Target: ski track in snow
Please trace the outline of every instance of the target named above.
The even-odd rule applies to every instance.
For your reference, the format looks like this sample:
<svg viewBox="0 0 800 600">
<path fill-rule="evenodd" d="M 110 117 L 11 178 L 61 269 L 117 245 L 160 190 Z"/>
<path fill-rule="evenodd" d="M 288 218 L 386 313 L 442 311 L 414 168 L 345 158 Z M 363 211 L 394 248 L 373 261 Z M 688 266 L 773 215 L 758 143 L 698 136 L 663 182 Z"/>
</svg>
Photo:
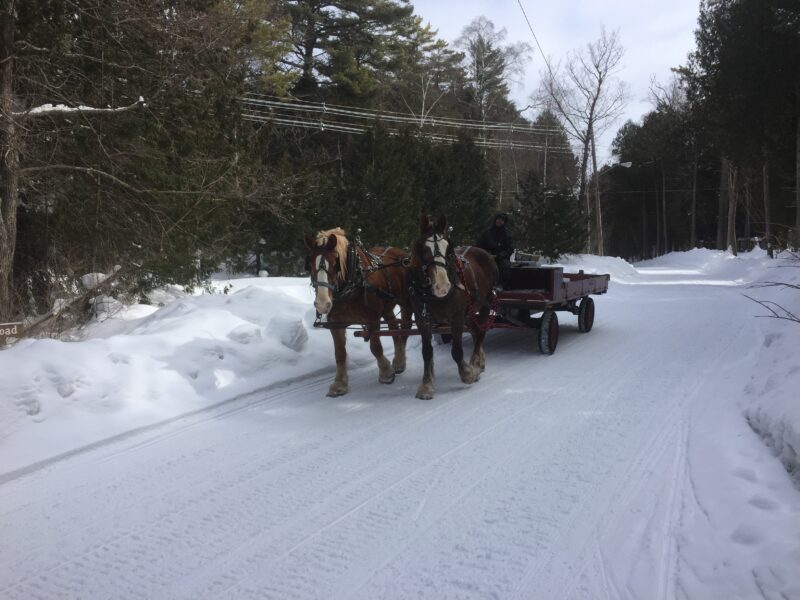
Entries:
<svg viewBox="0 0 800 600">
<path fill-rule="evenodd" d="M 104 598 L 353 598 L 674 598 L 679 549 L 674 538 L 688 481 L 686 457 L 690 406 L 703 400 L 696 394 L 713 354 L 719 357 L 748 324 L 739 318 L 709 329 L 717 306 L 740 292 L 733 286 L 662 286 L 642 303 L 641 288 L 615 285 L 610 295 L 599 298 L 595 331 L 581 336 L 569 315 L 562 319 L 561 345 L 551 358 L 535 353 L 535 334 L 495 331 L 487 336 L 487 370 L 474 386 L 461 385 L 447 347 L 436 347 L 437 394 L 431 403 L 413 399 L 422 371 L 418 347 L 409 350 L 409 367 L 392 386 L 378 386 L 374 366 L 351 371 L 350 394 L 333 400 L 324 396 L 333 374 L 332 352 L 330 372 L 288 387 L 254 395 L 51 463 L 0 485 L 0 597 L 5 599 Z"/>
</svg>

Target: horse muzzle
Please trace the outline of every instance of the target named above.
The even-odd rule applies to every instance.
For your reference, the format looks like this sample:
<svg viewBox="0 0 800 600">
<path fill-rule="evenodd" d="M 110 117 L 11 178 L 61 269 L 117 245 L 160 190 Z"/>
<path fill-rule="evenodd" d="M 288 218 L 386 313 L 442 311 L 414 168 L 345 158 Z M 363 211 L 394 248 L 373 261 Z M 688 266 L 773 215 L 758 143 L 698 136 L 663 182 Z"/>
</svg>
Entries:
<svg viewBox="0 0 800 600">
<path fill-rule="evenodd" d="M 446 297 L 449 293 L 451 289 L 452 285 L 448 282 L 444 283 L 436 282 L 432 287 L 433 295 L 438 298 L 442 298 Z"/>
</svg>

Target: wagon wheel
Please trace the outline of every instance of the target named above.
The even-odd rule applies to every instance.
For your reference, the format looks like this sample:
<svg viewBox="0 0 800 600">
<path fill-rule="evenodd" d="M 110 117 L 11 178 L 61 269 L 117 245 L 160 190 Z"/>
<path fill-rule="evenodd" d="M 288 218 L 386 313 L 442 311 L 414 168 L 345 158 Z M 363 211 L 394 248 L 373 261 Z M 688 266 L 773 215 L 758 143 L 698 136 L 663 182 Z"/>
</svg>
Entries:
<svg viewBox="0 0 800 600">
<path fill-rule="evenodd" d="M 593 299 L 587 296 L 583 298 L 579 306 L 578 319 L 578 327 L 580 332 L 585 333 L 590 331 L 593 326 L 595 311 Z"/>
<path fill-rule="evenodd" d="M 554 353 L 558 342 L 559 332 L 558 318 L 555 312 L 551 310 L 547 310 L 542 314 L 538 337 L 538 343 L 539 349 L 543 354 L 550 355 Z"/>
</svg>

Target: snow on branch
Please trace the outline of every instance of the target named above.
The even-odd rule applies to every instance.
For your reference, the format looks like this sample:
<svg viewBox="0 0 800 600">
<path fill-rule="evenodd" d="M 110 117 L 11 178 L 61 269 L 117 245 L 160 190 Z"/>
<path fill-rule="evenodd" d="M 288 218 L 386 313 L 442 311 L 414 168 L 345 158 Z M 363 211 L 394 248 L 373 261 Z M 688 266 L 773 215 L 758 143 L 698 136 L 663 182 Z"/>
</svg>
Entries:
<svg viewBox="0 0 800 600">
<path fill-rule="evenodd" d="M 146 106 L 144 98 L 140 96 L 138 100 L 130 105 L 114 108 L 100 108 L 82 105 L 78 106 L 69 106 L 61 104 L 55 105 L 47 103 L 27 110 L 13 113 L 14 116 L 23 117 L 36 117 L 57 114 L 79 113 L 84 114 L 92 114 L 117 113 L 131 110 L 140 107 Z"/>
</svg>

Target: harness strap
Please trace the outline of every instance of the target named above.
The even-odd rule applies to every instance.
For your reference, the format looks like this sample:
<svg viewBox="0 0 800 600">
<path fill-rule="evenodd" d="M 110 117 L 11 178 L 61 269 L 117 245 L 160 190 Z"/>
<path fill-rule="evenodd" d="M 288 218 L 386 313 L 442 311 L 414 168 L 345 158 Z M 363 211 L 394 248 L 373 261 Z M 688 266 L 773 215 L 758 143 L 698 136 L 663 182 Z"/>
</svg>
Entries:
<svg viewBox="0 0 800 600">
<path fill-rule="evenodd" d="M 325 271 L 335 283 L 314 281 L 311 285 L 324 287 L 332 290 L 335 300 L 347 299 L 357 294 L 359 290 L 363 288 L 365 294 L 369 292 L 374 293 L 383 300 L 397 302 L 397 297 L 392 293 L 391 283 L 387 278 L 388 291 L 370 283 L 366 279 L 370 274 L 382 269 L 395 266 L 407 266 L 407 258 L 398 259 L 389 263 L 383 263 L 383 258 L 393 247 L 386 247 L 380 256 L 373 254 L 357 242 L 351 242 L 348 246 L 346 261 L 347 267 L 347 274 L 340 289 L 338 285 L 339 273 L 337 268 L 335 276 L 331 276 L 331 269 L 326 266 Z M 359 258 L 359 249 L 363 254 L 368 264 L 364 265 Z"/>
<path fill-rule="evenodd" d="M 364 286 L 365 292 L 370 292 L 374 293 L 379 297 L 385 300 L 389 300 L 397 302 L 397 299 L 395 295 L 388 291 L 386 291 L 379 287 L 373 285 L 365 281 Z"/>
<path fill-rule="evenodd" d="M 472 266 L 467 260 L 463 258 L 470 246 L 460 256 L 456 255 L 456 271 L 461 282 L 464 288 L 467 304 L 467 312 L 475 327 L 483 331 L 490 329 L 493 326 L 499 306 L 499 301 L 496 294 L 494 294 L 491 304 L 480 297 L 476 279 L 473 275 L 474 290 L 468 292 L 466 278 L 464 272 L 464 264 L 472 272 Z M 485 323 L 479 323 L 478 316 L 474 309 L 474 300 L 490 309 L 489 317 Z"/>
</svg>

